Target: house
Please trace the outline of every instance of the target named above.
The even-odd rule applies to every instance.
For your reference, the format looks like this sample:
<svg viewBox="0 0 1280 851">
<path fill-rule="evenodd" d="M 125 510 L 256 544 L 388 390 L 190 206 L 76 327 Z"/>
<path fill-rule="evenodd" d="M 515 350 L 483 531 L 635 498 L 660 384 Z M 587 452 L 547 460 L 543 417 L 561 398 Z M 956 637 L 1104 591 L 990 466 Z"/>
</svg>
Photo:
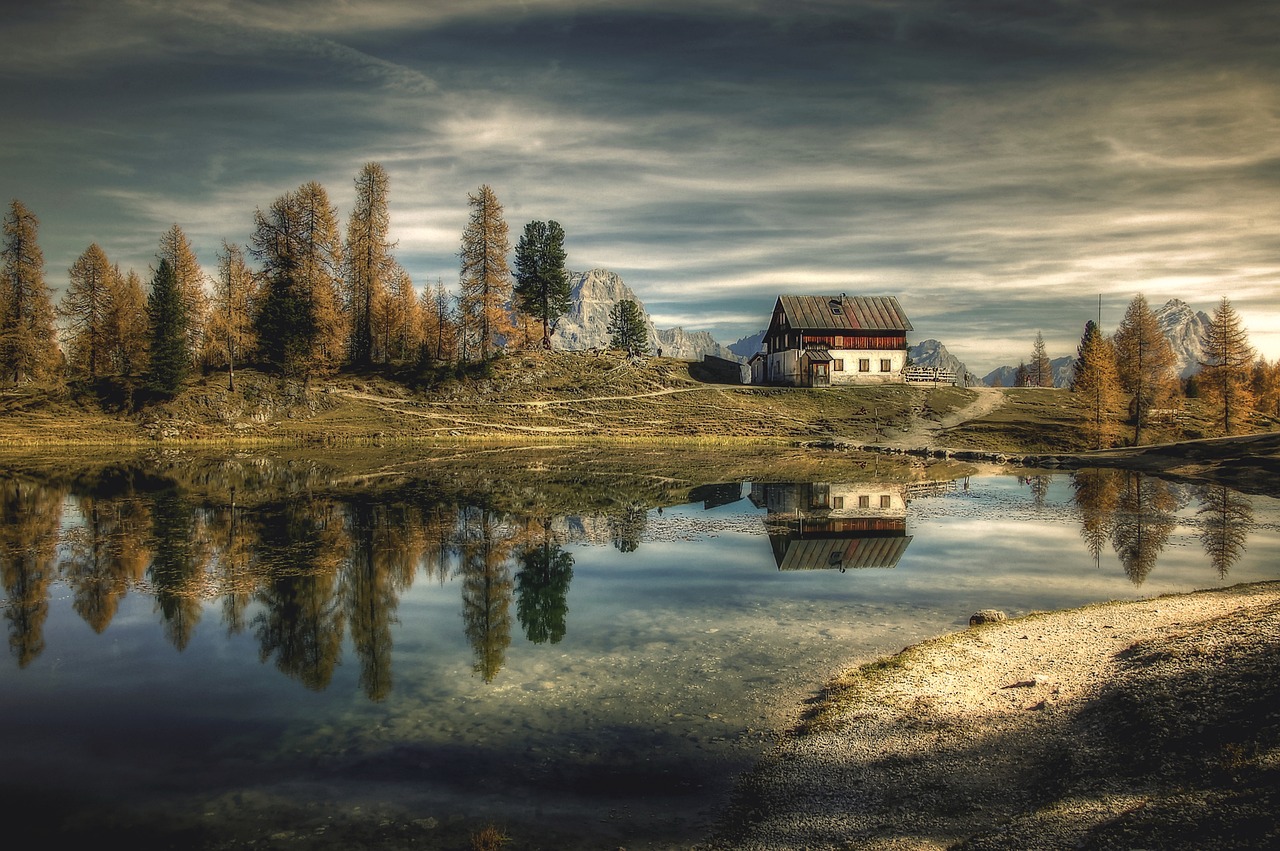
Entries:
<svg viewBox="0 0 1280 851">
<path fill-rule="evenodd" d="M 884 481 L 856 483 L 751 483 L 751 503 L 768 511 L 766 524 L 775 561 L 780 571 L 828 569 L 895 568 L 913 538 L 907 534 L 907 504 L 905 486 Z"/>
<path fill-rule="evenodd" d="M 838 296 L 779 296 L 763 341 L 763 350 L 749 360 L 752 383 L 815 387 L 902 381 L 907 358 L 906 333 L 914 329 L 894 296 L 852 297 L 842 294 Z"/>
</svg>

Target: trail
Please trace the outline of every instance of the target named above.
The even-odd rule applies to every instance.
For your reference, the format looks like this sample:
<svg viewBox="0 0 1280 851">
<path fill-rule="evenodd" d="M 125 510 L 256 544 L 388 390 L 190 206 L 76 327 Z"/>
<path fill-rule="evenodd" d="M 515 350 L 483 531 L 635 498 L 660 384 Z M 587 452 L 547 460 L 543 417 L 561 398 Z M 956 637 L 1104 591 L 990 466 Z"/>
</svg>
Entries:
<svg viewBox="0 0 1280 851">
<path fill-rule="evenodd" d="M 913 416 L 910 426 L 905 429 L 895 429 L 879 437 L 877 443 L 885 447 L 906 449 L 924 446 L 934 442 L 939 435 L 951 428 L 987 416 L 1006 404 L 1007 398 L 1000 388 L 986 387 L 971 387 L 978 396 L 967 405 L 935 419 L 919 415 Z"/>
</svg>

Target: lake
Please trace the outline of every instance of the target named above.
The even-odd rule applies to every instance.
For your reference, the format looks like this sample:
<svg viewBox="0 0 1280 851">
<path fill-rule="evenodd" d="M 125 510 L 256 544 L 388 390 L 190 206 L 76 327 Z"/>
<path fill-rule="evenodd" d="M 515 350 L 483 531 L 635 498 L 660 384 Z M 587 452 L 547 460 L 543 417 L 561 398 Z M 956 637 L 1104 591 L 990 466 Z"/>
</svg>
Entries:
<svg viewBox="0 0 1280 851">
<path fill-rule="evenodd" d="M 467 847 L 471 832 L 496 824 L 520 847 L 683 848 L 711 827 L 740 776 L 839 669 L 966 626 L 971 612 L 996 607 L 1009 615 L 1279 578 L 1280 501 L 1116 471 L 1016 472 L 939 482 L 893 481 L 865 462 L 837 481 L 788 481 L 770 469 L 725 482 L 632 473 L 615 484 L 595 471 L 577 494 L 569 474 L 505 478 L 501 464 L 397 473 L 327 469 L 322 463 L 242 453 L 204 457 L 166 456 L 0 472 L 0 598 L 9 651 L 0 668 L 0 807 L 8 835 L 83 842 L 116 837 L 137 847 L 238 848 Z"/>
</svg>

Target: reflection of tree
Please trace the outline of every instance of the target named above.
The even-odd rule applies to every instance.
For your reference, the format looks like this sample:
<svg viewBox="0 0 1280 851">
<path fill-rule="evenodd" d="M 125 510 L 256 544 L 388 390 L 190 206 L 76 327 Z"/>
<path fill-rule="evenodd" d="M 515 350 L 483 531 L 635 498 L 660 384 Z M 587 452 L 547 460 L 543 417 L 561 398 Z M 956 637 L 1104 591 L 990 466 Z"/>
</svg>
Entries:
<svg viewBox="0 0 1280 851">
<path fill-rule="evenodd" d="M 255 617 L 254 622 L 263 662 L 275 654 L 277 668 L 316 692 L 327 687 L 340 657 L 344 623 L 336 592 L 337 570 L 349 547 L 343 525 L 331 502 L 319 501 L 311 503 L 291 502 L 280 512 L 262 512 L 259 519 L 260 556 L 269 574 L 257 597 L 267 610 Z"/>
<path fill-rule="evenodd" d="M 1245 550 L 1248 537 L 1254 525 L 1253 506 L 1248 497 L 1227 487 L 1219 485 L 1210 485 L 1200 489 L 1198 494 L 1203 504 L 1196 513 L 1202 520 L 1200 539 L 1219 578 L 1225 578 L 1231 566 L 1238 560 Z"/>
<path fill-rule="evenodd" d="M 197 534 L 197 522 L 193 508 L 175 486 L 155 493 L 152 517 L 153 558 L 148 572 L 155 590 L 157 605 L 165 622 L 165 631 L 173 645 L 180 651 L 187 646 L 200 619 L 203 569 L 207 551 L 203 539 Z"/>
<path fill-rule="evenodd" d="M 449 576 L 448 558 L 455 545 L 455 531 L 458 524 L 458 513 L 456 509 L 436 504 L 428 511 L 423 511 L 423 540 L 422 562 L 423 570 L 428 578 L 435 577 L 442 585 Z"/>
<path fill-rule="evenodd" d="M 44 648 L 43 627 L 48 614 L 48 590 L 55 571 L 53 563 L 62 513 L 63 493 L 34 483 L 8 479 L 0 483 L 0 574 L 9 603 L 3 610 L 9 623 L 9 646 L 20 668 L 24 668 L 37 658 Z"/>
<path fill-rule="evenodd" d="M 380 701 L 390 693 L 392 684 L 391 659 L 392 643 L 391 628 L 398 600 L 391 567 L 396 564 L 400 569 L 398 575 L 403 577 L 403 563 L 407 557 L 403 543 L 403 533 L 393 530 L 387 516 L 386 507 L 358 501 L 348 507 L 352 554 L 343 575 L 343 595 L 355 650 L 361 664 L 361 685 L 370 700 Z"/>
<path fill-rule="evenodd" d="M 147 530 L 153 521 L 146 502 L 132 494 L 109 497 L 85 496 L 78 501 L 84 524 L 70 531 L 66 539 L 66 556 L 62 564 L 63 574 L 73 590 L 75 611 L 97 632 L 102 633 L 113 619 L 120 601 L 129 588 L 144 577 L 151 554 L 147 547 Z"/>
<path fill-rule="evenodd" d="M 548 521 L 542 523 L 543 533 L 541 542 L 531 545 L 520 554 L 521 569 L 516 573 L 517 616 L 528 640 L 535 644 L 558 643 L 566 634 L 567 595 L 572 576 L 573 556 L 551 540 L 547 531 Z"/>
<path fill-rule="evenodd" d="M 251 528 L 244 520 L 243 510 L 236 505 L 236 489 L 232 486 L 230 504 L 210 512 L 208 522 L 210 538 L 215 548 L 218 571 L 225 590 L 222 596 L 222 621 L 229 635 L 238 635 L 246 629 L 245 615 L 253 596 L 256 540 Z"/>
<path fill-rule="evenodd" d="M 1024 481 L 1030 488 L 1034 505 L 1038 508 L 1044 508 L 1051 480 L 1051 476 L 1044 474 L 1025 477 Z"/>
<path fill-rule="evenodd" d="M 476 656 L 474 669 L 488 683 L 495 678 L 505 661 L 505 650 L 510 645 L 511 619 L 509 611 L 513 588 L 508 563 L 512 542 L 512 532 L 490 509 L 468 508 L 463 510 L 459 532 L 460 538 L 464 629 Z"/>
<path fill-rule="evenodd" d="M 1081 513 L 1081 533 L 1095 562 L 1095 566 L 1099 566 L 1102 551 L 1112 535 L 1122 482 L 1122 474 L 1117 471 L 1094 468 L 1072 473 L 1073 499 Z"/>
<path fill-rule="evenodd" d="M 1167 482 L 1135 472 L 1120 473 L 1122 480 L 1122 489 L 1111 541 L 1133 585 L 1141 585 L 1154 567 L 1157 559 L 1174 527 L 1175 522 L 1171 512 L 1177 509 L 1178 502 Z"/>
<path fill-rule="evenodd" d="M 644 507 L 635 503 L 629 503 L 618 513 L 609 515 L 609 524 L 611 543 L 621 552 L 626 553 L 636 551 L 646 527 L 648 512 Z"/>
</svg>

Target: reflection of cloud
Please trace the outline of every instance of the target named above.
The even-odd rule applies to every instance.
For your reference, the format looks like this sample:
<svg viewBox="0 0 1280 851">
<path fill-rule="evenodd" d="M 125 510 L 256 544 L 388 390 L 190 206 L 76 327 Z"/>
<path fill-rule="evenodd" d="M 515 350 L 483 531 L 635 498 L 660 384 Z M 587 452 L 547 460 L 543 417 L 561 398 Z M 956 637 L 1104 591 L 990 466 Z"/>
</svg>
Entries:
<svg viewBox="0 0 1280 851">
<path fill-rule="evenodd" d="M 1263 353 L 1280 356 L 1274 160 L 1280 147 L 1280 82 L 1272 50 L 1279 28 L 1269 4 L 1163 4 L 1158 21 L 1140 9 L 1007 4 L 998 15 L 980 4 L 846 2 L 822 4 L 695 2 L 373 2 L 270 3 L 133 1 L 22 8 L 9 16 L 0 105 L 10 119 L 0 169 L 6 185 L 40 216 L 51 284 L 61 287 L 64 267 L 94 239 L 124 266 L 145 266 L 159 233 L 136 233 L 153 222 L 181 223 L 207 264 L 222 239 L 245 241 L 254 208 L 312 178 L 325 184 L 343 212 L 350 206 L 352 179 L 366 160 L 383 162 L 392 180 L 392 228 L 417 283 L 457 280 L 456 250 L 469 192 L 488 182 L 504 204 L 513 232 L 535 217 L 565 224 L 571 268 L 613 268 L 656 313 L 728 341 L 760 329 L 778 292 L 893 292 L 911 315 L 919 338 L 937 337 L 978 372 L 1025 354 L 1039 328 L 1054 356 L 1071 352 L 1102 293 L 1109 327 L 1137 291 L 1157 304 L 1175 295 L 1204 310 L 1228 293 Z"/>
</svg>

